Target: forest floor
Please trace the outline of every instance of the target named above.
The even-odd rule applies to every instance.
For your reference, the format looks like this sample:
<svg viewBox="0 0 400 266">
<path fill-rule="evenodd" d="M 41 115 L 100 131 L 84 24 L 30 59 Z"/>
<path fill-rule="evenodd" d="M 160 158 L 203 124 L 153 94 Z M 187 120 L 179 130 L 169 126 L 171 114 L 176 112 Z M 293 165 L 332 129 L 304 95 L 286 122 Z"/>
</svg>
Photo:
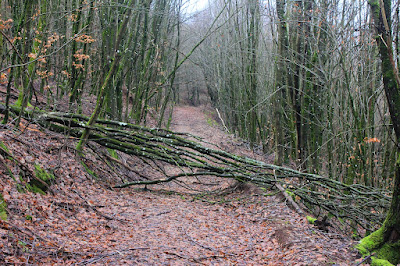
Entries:
<svg viewBox="0 0 400 266">
<path fill-rule="evenodd" d="M 8 174 L 6 166 L 17 176 L 21 174 L 10 158 L 0 158 L 0 191 L 7 205 L 8 219 L 0 222 L 0 264 L 111 265 L 267 265 L 354 265 L 357 255 L 353 248 L 356 243 L 333 229 L 324 233 L 306 222 L 306 218 L 291 210 L 281 196 L 270 191 L 265 191 L 249 184 L 239 185 L 235 181 L 211 177 L 183 179 L 179 182 L 143 187 L 132 187 L 115 190 L 110 186 L 123 182 L 116 165 L 106 164 L 99 150 L 87 151 L 85 160 L 78 157 L 74 148 L 76 140 L 40 129 L 36 126 L 25 121 L 20 129 L 0 128 L 0 139 L 18 161 L 33 171 L 33 165 L 38 164 L 45 169 L 52 169 L 56 179 L 49 192 L 45 195 L 18 190 L 16 184 L 21 180 L 15 180 Z M 171 130 L 190 133 L 202 137 L 212 146 L 242 155 L 263 159 L 262 155 L 255 155 L 244 144 L 223 131 L 215 121 L 216 117 L 211 110 L 201 107 L 175 107 Z M 120 155 L 120 159 L 151 178 L 151 171 L 142 163 Z M 89 174 L 82 165 L 82 161 L 96 174 L 96 178 Z"/>
</svg>

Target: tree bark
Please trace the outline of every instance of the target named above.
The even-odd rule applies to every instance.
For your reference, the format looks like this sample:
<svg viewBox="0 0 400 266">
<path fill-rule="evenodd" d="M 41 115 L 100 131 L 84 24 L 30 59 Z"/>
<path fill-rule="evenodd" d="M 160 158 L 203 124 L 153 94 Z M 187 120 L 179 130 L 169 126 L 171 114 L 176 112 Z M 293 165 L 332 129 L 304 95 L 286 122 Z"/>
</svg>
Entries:
<svg viewBox="0 0 400 266">
<path fill-rule="evenodd" d="M 284 141 L 285 135 L 285 128 L 284 109 L 286 104 L 285 101 L 285 90 L 284 85 L 287 72 L 286 71 L 286 65 L 285 61 L 287 54 L 287 27 L 285 19 L 285 12 L 286 0 L 276 0 L 277 11 L 278 19 L 278 48 L 276 61 L 275 78 L 275 84 L 276 96 L 274 106 L 274 120 L 275 125 L 274 134 L 275 147 L 276 151 L 275 164 L 282 165 L 285 159 Z"/>
<path fill-rule="evenodd" d="M 369 2 L 371 9 L 377 32 L 377 38 L 381 60 L 381 66 L 383 77 L 383 83 L 394 131 L 395 132 L 398 157 L 395 167 L 394 185 L 392 198 L 390 207 L 385 220 L 381 228 L 365 238 L 361 242 L 357 247 L 364 256 L 375 251 L 376 258 L 372 257 L 373 264 L 384 263 L 383 261 L 386 260 L 395 265 L 400 263 L 400 170 L 400 158 L 399 154 L 400 132 L 400 81 L 397 68 L 394 60 L 392 47 L 391 30 L 391 0 L 375 0 Z"/>
</svg>

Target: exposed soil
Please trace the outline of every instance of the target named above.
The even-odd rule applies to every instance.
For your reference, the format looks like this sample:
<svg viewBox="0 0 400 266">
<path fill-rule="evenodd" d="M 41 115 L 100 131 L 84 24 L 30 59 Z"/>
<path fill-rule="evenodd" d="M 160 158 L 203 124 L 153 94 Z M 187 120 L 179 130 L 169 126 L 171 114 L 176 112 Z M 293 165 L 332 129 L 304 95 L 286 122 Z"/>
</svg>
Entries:
<svg viewBox="0 0 400 266">
<path fill-rule="evenodd" d="M 0 223 L 0 262 L 12 264 L 23 263 L 38 265 L 48 264 L 107 265 L 197 265 L 350 265 L 357 259 L 353 248 L 354 242 L 339 234 L 322 232 L 307 223 L 306 219 L 289 208 L 280 196 L 264 196 L 267 192 L 249 184 L 238 184 L 231 180 L 223 180 L 212 177 L 192 178 L 178 182 L 144 188 L 132 187 L 120 190 L 111 190 L 110 185 L 121 182 L 121 171 L 107 166 L 98 154 L 88 150 L 84 161 L 98 176 L 97 180 L 85 170 L 74 150 L 75 140 L 59 135 L 42 131 L 34 125 L 27 125 L 22 132 L 7 128 L 0 129 L 0 140 L 4 142 L 16 159 L 33 170 L 34 162 L 53 171 L 57 179 L 51 187 L 52 192 L 46 195 L 19 192 L 16 185 L 20 180 L 15 181 L 10 177 L 4 164 L 0 164 L 0 189 L 8 209 L 8 221 Z M 201 107 L 175 107 L 172 129 L 193 134 L 204 138 L 208 145 L 247 156 L 256 156 L 245 145 L 220 129 L 211 110 Z M 146 175 L 152 174 L 143 164 L 121 155 L 121 159 Z M 10 159 L 3 156 L 2 160 L 17 177 L 19 172 Z M 135 179 L 131 172 L 125 175 Z"/>
</svg>

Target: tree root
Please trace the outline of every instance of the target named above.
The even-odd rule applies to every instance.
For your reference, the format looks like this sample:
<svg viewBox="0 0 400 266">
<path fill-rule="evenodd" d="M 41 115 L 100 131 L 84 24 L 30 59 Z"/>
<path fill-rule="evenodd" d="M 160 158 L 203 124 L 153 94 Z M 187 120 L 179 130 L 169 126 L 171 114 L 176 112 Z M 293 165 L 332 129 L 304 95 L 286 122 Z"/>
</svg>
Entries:
<svg viewBox="0 0 400 266">
<path fill-rule="evenodd" d="M 398 265 L 400 262 L 400 240 L 393 242 L 389 241 L 385 236 L 387 228 L 386 228 L 385 223 L 380 229 L 372 233 L 368 236 L 362 239 L 356 247 L 359 252 L 364 256 L 371 258 L 371 265 Z"/>
</svg>

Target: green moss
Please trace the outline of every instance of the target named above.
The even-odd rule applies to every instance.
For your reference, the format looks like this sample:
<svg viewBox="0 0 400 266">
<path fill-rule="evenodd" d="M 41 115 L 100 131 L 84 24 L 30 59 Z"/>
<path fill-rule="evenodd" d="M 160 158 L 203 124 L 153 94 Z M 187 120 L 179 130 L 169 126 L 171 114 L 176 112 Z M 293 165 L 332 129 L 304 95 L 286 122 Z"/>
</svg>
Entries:
<svg viewBox="0 0 400 266">
<path fill-rule="evenodd" d="M 113 149 L 107 148 L 108 152 L 109 152 L 110 156 L 116 159 L 118 159 L 118 155 L 115 149 Z"/>
<path fill-rule="evenodd" d="M 277 191 L 269 193 L 265 193 L 262 195 L 266 197 L 273 196 L 274 196 L 280 193 L 281 193 L 278 189 Z"/>
<path fill-rule="evenodd" d="M 0 147 L 4 149 L 5 151 L 9 152 L 9 150 L 7 146 L 5 145 L 3 141 L 0 141 Z"/>
<path fill-rule="evenodd" d="M 4 165 L 10 177 L 15 181 L 17 181 L 17 180 L 13 174 L 10 168 L 5 164 Z M 0 140 L 0 145 L 5 151 L 9 152 L 9 151 L 6 145 L 1 141 Z M 7 156 L 8 159 L 13 160 L 13 158 L 9 156 Z"/>
<path fill-rule="evenodd" d="M 24 93 L 20 93 L 17 100 L 14 104 L 14 106 L 19 107 L 23 106 L 22 105 L 23 94 Z M 28 101 L 27 107 L 32 108 L 33 108 L 32 104 L 29 102 Z M 21 91 L 22 92 L 22 88 L 20 89 Z"/>
<path fill-rule="evenodd" d="M 392 264 L 388 261 L 383 259 L 379 259 L 375 257 L 371 257 L 372 263 L 371 261 L 371 266 L 395 266 Z"/>
<path fill-rule="evenodd" d="M 355 230 L 354 232 L 353 230 L 353 233 L 351 237 L 353 238 L 351 239 L 356 239 L 354 240 L 359 239 L 360 239 L 360 237 L 359 233 Z"/>
<path fill-rule="evenodd" d="M 34 170 L 36 178 L 37 178 L 43 181 L 47 184 L 47 186 L 41 182 L 35 179 L 31 179 L 31 180 L 26 186 L 29 192 L 30 191 L 36 193 L 43 194 L 47 191 L 48 187 L 55 178 L 54 175 L 41 168 L 41 166 L 37 164 L 34 165 L 35 169 L 36 170 Z"/>
<path fill-rule="evenodd" d="M 36 164 L 33 166 L 35 167 L 35 171 L 36 177 L 40 178 L 40 179 L 49 184 L 52 180 L 56 180 L 55 179 L 54 175 L 48 172 L 42 168 L 41 167 L 40 165 Z"/>
<path fill-rule="evenodd" d="M 22 105 L 22 94 L 20 93 L 17 100 L 14 104 L 14 106 L 19 107 L 23 106 Z"/>
<path fill-rule="evenodd" d="M 26 183 L 26 187 L 28 191 L 35 193 L 44 195 L 46 194 L 42 189 L 35 185 L 32 185 L 28 183 L 27 185 Z M 42 183 L 41 185 L 43 186 Z"/>
<path fill-rule="evenodd" d="M 98 175 L 93 171 L 82 161 L 81 162 L 82 166 L 84 167 L 87 173 L 96 179 L 98 179 Z"/>
<path fill-rule="evenodd" d="M 357 244 L 356 248 L 360 253 L 360 254 L 364 256 L 368 256 L 369 255 L 371 251 L 373 251 L 377 249 L 381 246 L 384 241 L 383 236 L 383 227 L 380 228 L 380 229 L 374 232 L 368 236 L 362 239 L 358 245 Z"/>
<path fill-rule="evenodd" d="M 314 224 L 317 219 L 310 216 L 306 216 L 307 221 L 311 224 Z"/>
<path fill-rule="evenodd" d="M 289 190 L 287 188 L 285 192 L 295 201 L 295 197 L 296 195 L 292 192 Z"/>
<path fill-rule="evenodd" d="M 27 191 L 27 190 L 26 186 L 23 185 L 19 183 L 17 183 L 16 186 L 18 192 L 21 193 L 26 193 Z"/>
<path fill-rule="evenodd" d="M 380 248 L 376 251 L 376 257 L 381 260 L 379 261 L 386 260 L 387 260 L 389 264 L 378 264 L 381 265 L 393 265 L 389 262 L 391 262 L 396 265 L 400 263 L 400 242 L 395 242 L 397 243 L 386 243 Z"/>
<path fill-rule="evenodd" d="M 7 207 L 6 202 L 5 202 L 3 197 L 1 193 L 0 196 L 0 219 L 3 220 L 7 220 Z"/>
<path fill-rule="evenodd" d="M 374 232 L 360 241 L 360 244 L 357 245 L 356 248 L 363 256 L 369 256 L 372 252 L 375 255 L 371 257 L 372 265 L 381 266 L 392 265 L 400 263 L 400 242 L 390 243 L 384 241 L 383 233 L 385 229 L 383 225 L 380 229 Z"/>
</svg>

